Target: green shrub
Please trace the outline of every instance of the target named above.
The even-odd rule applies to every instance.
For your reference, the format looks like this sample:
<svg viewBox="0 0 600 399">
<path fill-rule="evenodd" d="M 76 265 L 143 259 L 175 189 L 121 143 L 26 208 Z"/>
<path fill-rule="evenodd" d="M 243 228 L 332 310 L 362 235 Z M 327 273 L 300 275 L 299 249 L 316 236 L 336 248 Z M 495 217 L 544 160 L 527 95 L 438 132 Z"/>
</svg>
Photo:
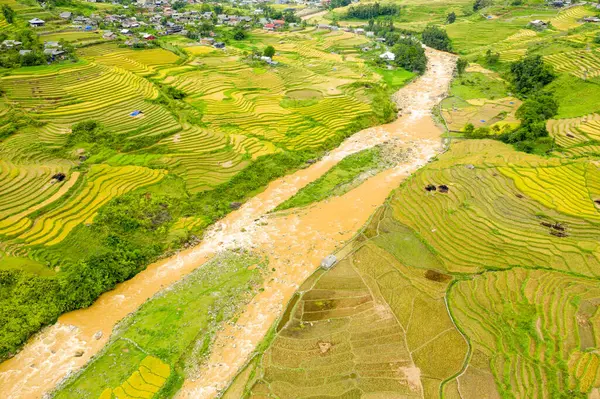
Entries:
<svg viewBox="0 0 600 399">
<path fill-rule="evenodd" d="M 551 65 L 544 63 L 542 56 L 538 55 L 532 55 L 511 64 L 510 70 L 512 77 L 512 82 L 516 92 L 521 95 L 525 95 L 532 92 L 542 89 L 546 85 L 552 82 L 556 76 Z"/>
<path fill-rule="evenodd" d="M 431 25 L 426 27 L 422 34 L 422 40 L 425 45 L 441 51 L 452 51 L 452 46 L 451 41 L 446 32 L 446 31 L 436 26 Z"/>
<path fill-rule="evenodd" d="M 275 51 L 274 47 L 269 45 L 269 46 L 266 47 L 263 53 L 264 56 L 268 57 L 272 57 L 275 55 Z"/>
<path fill-rule="evenodd" d="M 395 63 L 399 66 L 407 70 L 422 73 L 426 70 L 427 60 L 425 52 L 421 45 L 416 41 L 409 38 L 405 38 L 399 40 L 395 45 L 392 50 L 395 55 Z"/>
</svg>

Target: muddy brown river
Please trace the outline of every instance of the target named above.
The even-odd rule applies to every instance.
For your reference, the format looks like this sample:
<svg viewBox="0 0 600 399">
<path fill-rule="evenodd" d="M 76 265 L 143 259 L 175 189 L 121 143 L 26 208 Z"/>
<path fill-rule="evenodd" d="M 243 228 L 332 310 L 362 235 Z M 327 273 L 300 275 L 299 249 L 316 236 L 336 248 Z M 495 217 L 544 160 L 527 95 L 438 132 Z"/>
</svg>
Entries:
<svg viewBox="0 0 600 399">
<path fill-rule="evenodd" d="M 67 376 L 84 366 L 106 343 L 115 324 L 155 294 L 197 268 L 220 251 L 242 247 L 266 255 L 275 271 L 265 278 L 264 290 L 251 300 L 235 323 L 227 324 L 217 335 L 213 351 L 194 379 L 186 380 L 178 398 L 213 398 L 230 382 L 279 315 L 297 288 L 319 265 L 322 258 L 338 249 L 364 225 L 372 213 L 405 178 L 425 164 L 441 150 L 441 130 L 434 122 L 430 111 L 446 94 L 454 70 L 455 56 L 427 48 L 429 67 L 425 74 L 393 95 L 401 110 L 401 116 L 390 124 L 362 130 L 349 138 L 317 163 L 270 183 L 266 189 L 212 227 L 199 245 L 151 265 L 147 269 L 103 295 L 91 307 L 65 314 L 53 325 L 46 328 L 30 339 L 21 352 L 0 365 L 0 389 L 3 398 L 41 398 Z M 318 178 L 347 155 L 389 141 L 410 150 L 405 160 L 367 180 L 349 192 L 293 213 L 268 214 L 278 205 L 292 196 L 301 188 Z"/>
</svg>

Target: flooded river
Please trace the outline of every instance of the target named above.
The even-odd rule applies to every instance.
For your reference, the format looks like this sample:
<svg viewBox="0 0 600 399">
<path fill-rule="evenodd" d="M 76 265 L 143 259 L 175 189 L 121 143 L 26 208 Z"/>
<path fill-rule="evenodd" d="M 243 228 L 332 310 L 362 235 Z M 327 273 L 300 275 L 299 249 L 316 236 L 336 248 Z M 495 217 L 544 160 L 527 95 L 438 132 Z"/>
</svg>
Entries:
<svg viewBox="0 0 600 399">
<path fill-rule="evenodd" d="M 424 75 L 393 96 L 401 109 L 401 117 L 390 124 L 363 130 L 350 137 L 321 160 L 307 168 L 273 182 L 266 189 L 212 227 L 199 245 L 151 265 L 135 277 L 102 295 L 91 307 L 62 315 L 55 325 L 46 328 L 30 340 L 19 354 L 0 365 L 0 387 L 3 398 L 39 398 L 52 389 L 65 377 L 85 365 L 106 343 L 115 324 L 155 294 L 197 268 L 221 250 L 243 247 L 266 255 L 275 271 L 265 279 L 264 290 L 249 303 L 234 324 L 229 324 L 218 333 L 212 354 L 195 379 L 186 381 L 178 397 L 186 398 L 213 398 L 226 386 L 264 336 L 298 286 L 317 268 L 322 258 L 339 248 L 361 228 L 375 209 L 383 203 L 389 194 L 406 177 L 425 164 L 441 150 L 440 130 L 431 118 L 431 110 L 445 95 L 452 77 L 455 59 L 452 55 L 428 49 L 429 68 Z M 375 145 L 391 141 L 411 151 L 404 161 L 370 178 L 343 196 L 335 197 L 297 212 L 283 215 L 269 214 L 275 207 L 292 196 L 300 189 L 321 176 L 345 156 Z"/>
</svg>

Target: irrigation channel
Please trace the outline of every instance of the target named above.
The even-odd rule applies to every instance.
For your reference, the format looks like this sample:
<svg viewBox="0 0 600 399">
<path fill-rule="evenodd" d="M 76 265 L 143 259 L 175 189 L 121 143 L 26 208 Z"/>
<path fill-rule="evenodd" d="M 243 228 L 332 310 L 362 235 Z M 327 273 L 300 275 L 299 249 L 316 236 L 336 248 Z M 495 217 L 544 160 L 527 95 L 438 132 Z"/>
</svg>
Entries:
<svg viewBox="0 0 600 399">
<path fill-rule="evenodd" d="M 269 258 L 271 274 L 265 277 L 264 289 L 248 303 L 235 323 L 226 324 L 218 333 L 210 356 L 200 369 L 197 378 L 186 380 L 178 398 L 213 398 L 229 383 L 278 317 L 297 288 L 319 265 L 323 258 L 342 246 L 363 226 L 374 211 L 405 178 L 425 164 L 441 150 L 441 130 L 434 122 L 431 111 L 446 94 L 454 71 L 455 56 L 427 48 L 428 68 L 424 75 L 398 91 L 394 96 L 400 110 L 400 117 L 392 123 L 363 130 L 353 135 L 315 164 L 272 182 L 266 189 L 212 227 L 199 245 L 153 264 L 133 278 L 104 294 L 91 307 L 62 315 L 55 324 L 46 328 L 30 339 L 21 352 L 0 365 L 0 385 L 3 398 L 41 398 L 67 376 L 84 366 L 107 342 L 116 323 L 135 310 L 149 298 L 197 268 L 222 250 L 245 248 Z M 393 166 L 365 180 L 362 184 L 346 193 L 292 213 L 269 213 L 279 204 L 291 197 L 300 189 L 321 176 L 347 155 L 383 143 L 392 143 L 404 153 Z"/>
</svg>

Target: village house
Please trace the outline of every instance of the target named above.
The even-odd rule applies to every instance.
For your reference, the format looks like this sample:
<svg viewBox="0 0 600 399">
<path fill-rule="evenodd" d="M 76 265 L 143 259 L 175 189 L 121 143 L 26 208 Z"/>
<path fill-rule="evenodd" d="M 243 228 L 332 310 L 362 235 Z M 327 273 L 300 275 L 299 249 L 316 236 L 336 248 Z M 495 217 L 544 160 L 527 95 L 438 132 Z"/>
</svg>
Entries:
<svg viewBox="0 0 600 399">
<path fill-rule="evenodd" d="M 107 31 L 103 33 L 102 38 L 106 40 L 113 40 L 117 38 L 117 36 L 114 32 L 110 31 Z"/>
<path fill-rule="evenodd" d="M 43 52 L 44 54 L 49 55 L 53 58 L 51 59 L 59 58 L 63 58 L 64 51 L 60 49 L 50 48 L 46 48 Z"/>
<path fill-rule="evenodd" d="M 15 48 L 21 46 L 22 42 L 14 40 L 4 40 L 1 45 L 2 45 L 2 48 L 9 49 Z"/>
<path fill-rule="evenodd" d="M 533 28 L 536 29 L 545 29 L 548 27 L 548 23 L 540 20 L 533 20 L 532 22 L 531 20 L 528 26 Z"/>
<path fill-rule="evenodd" d="M 57 49 L 61 48 L 61 46 L 59 42 L 55 41 L 47 41 L 49 42 L 44 42 L 44 48 L 48 49 L 49 48 L 53 49 Z"/>
<path fill-rule="evenodd" d="M 37 18 L 34 18 L 28 21 L 31 27 L 35 28 L 37 27 L 41 27 L 45 25 L 45 21 L 41 19 Z"/>
<path fill-rule="evenodd" d="M 125 41 L 124 44 L 128 46 L 133 46 L 139 43 L 139 40 L 137 38 L 133 38 Z"/>
<path fill-rule="evenodd" d="M 600 22 L 600 18 L 595 16 L 591 16 L 589 17 L 584 17 L 583 20 L 585 22 L 592 23 L 596 23 Z"/>
<path fill-rule="evenodd" d="M 380 58 L 381 59 L 385 61 L 394 61 L 395 59 L 395 54 L 389 51 L 385 52 L 379 56 Z"/>
<path fill-rule="evenodd" d="M 72 16 L 72 13 L 67 11 L 60 13 L 59 16 L 61 19 L 70 20 Z"/>
<path fill-rule="evenodd" d="M 166 34 L 171 34 L 180 33 L 183 31 L 183 27 L 178 25 L 173 25 L 173 26 L 166 29 Z"/>
</svg>

